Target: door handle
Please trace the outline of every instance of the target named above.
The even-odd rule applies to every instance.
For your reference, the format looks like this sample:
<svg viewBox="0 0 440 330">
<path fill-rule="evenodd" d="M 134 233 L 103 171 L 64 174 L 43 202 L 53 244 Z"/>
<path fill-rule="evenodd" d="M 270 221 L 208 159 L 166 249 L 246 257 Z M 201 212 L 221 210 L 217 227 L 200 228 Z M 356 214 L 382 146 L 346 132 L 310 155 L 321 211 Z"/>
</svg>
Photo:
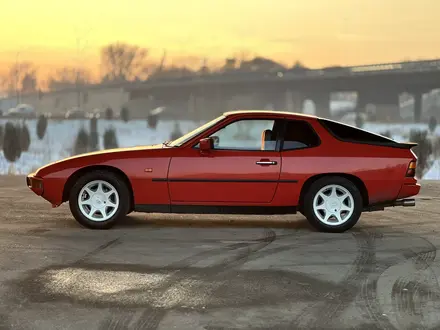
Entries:
<svg viewBox="0 0 440 330">
<path fill-rule="evenodd" d="M 277 162 L 275 161 L 257 161 L 256 164 L 259 165 L 277 165 Z"/>
</svg>

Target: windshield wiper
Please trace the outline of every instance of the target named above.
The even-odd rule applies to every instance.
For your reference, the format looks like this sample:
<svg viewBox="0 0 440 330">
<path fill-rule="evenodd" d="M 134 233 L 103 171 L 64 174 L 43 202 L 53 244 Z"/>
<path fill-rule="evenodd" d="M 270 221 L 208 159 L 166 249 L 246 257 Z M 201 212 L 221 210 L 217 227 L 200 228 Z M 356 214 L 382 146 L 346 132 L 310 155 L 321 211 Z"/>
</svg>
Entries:
<svg viewBox="0 0 440 330">
<path fill-rule="evenodd" d="M 163 146 L 168 146 L 172 141 L 171 140 L 167 140 L 162 143 Z"/>
</svg>

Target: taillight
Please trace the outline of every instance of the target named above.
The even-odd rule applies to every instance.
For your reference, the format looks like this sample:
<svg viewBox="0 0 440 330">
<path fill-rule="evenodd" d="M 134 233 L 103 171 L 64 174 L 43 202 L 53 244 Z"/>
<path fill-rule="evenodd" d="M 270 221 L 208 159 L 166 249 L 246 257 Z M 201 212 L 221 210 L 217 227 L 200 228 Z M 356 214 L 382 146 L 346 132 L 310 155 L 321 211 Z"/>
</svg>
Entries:
<svg viewBox="0 0 440 330">
<path fill-rule="evenodd" d="M 416 168 L 417 162 L 416 160 L 412 160 L 409 164 L 406 174 L 406 177 L 415 177 L 416 172 Z"/>
</svg>

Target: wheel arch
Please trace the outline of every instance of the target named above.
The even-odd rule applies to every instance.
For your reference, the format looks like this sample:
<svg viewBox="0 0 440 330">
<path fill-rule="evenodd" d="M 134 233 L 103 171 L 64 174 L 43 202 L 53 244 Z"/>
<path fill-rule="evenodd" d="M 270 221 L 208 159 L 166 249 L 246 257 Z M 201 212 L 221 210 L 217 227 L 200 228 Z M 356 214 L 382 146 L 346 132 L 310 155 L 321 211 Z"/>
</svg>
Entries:
<svg viewBox="0 0 440 330">
<path fill-rule="evenodd" d="M 112 166 L 104 165 L 90 165 L 92 166 L 87 166 L 79 169 L 70 175 L 66 182 L 64 186 L 62 198 L 62 202 L 66 202 L 69 198 L 70 192 L 74 184 L 78 178 L 87 173 L 92 171 L 99 170 L 110 172 L 116 175 L 122 179 L 126 183 L 128 188 L 130 192 L 130 211 L 134 209 L 134 194 L 132 186 L 130 181 L 127 175 L 123 171 L 118 168 Z"/>
<path fill-rule="evenodd" d="M 364 182 L 358 177 L 354 175 L 343 173 L 326 173 L 322 174 L 315 175 L 307 179 L 302 186 L 298 205 L 301 210 L 303 203 L 304 197 L 307 191 L 310 187 L 315 181 L 324 177 L 328 177 L 335 176 L 342 177 L 352 182 L 359 190 L 361 194 L 364 207 L 368 206 L 369 202 L 369 198 L 368 191 L 366 187 Z"/>
</svg>

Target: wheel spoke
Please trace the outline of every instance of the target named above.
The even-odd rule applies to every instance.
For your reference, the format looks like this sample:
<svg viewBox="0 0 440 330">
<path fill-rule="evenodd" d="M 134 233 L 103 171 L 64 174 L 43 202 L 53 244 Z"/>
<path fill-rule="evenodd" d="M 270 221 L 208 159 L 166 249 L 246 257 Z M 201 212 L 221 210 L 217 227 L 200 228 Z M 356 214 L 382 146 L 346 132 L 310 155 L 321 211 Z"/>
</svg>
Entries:
<svg viewBox="0 0 440 330">
<path fill-rule="evenodd" d="M 347 199 L 349 195 L 346 193 L 342 194 L 344 195 L 338 196 L 339 201 L 342 203 L 346 200 L 344 199 Z"/>
<path fill-rule="evenodd" d="M 342 218 L 340 212 L 336 212 L 332 214 L 336 217 L 336 220 L 337 218 L 338 223 L 342 222 Z"/>
<path fill-rule="evenodd" d="M 350 212 L 352 209 L 352 208 L 344 204 L 342 204 L 341 209 L 341 211 L 346 211 Z"/>
<path fill-rule="evenodd" d="M 86 191 L 89 196 L 89 198 L 94 195 L 95 191 L 94 193 L 90 188 L 86 187 L 84 190 Z"/>
<path fill-rule="evenodd" d="M 325 212 L 325 216 L 323 217 L 323 221 L 326 222 L 327 222 L 329 218 L 330 218 L 332 214 L 330 212 L 326 211 Z"/>
<path fill-rule="evenodd" d="M 82 200 L 80 201 L 80 205 L 89 205 L 89 206 L 91 205 L 91 201 L 89 197 L 88 199 L 84 200 Z"/>
<path fill-rule="evenodd" d="M 109 191 L 105 193 L 104 192 L 104 196 L 108 199 L 114 194 L 116 193 L 113 189 Z"/>
<path fill-rule="evenodd" d="M 99 210 L 99 211 L 104 218 L 107 217 L 107 207 L 105 207 Z"/>
<path fill-rule="evenodd" d="M 100 193 L 104 193 L 103 185 L 102 182 L 99 182 L 98 184 L 97 191 L 95 192 Z"/>
<path fill-rule="evenodd" d="M 92 217 L 94 217 L 92 216 L 96 213 L 97 209 L 98 208 L 96 208 L 92 205 L 90 205 L 90 209 L 89 216 Z"/>
<path fill-rule="evenodd" d="M 337 195 L 336 187 L 332 187 L 331 189 L 331 193 L 330 197 L 334 198 L 337 197 L 335 198 L 339 197 Z"/>
<path fill-rule="evenodd" d="M 320 194 L 319 192 L 319 197 L 321 197 L 322 198 L 324 202 L 328 200 L 328 196 L 321 192 Z"/>
<path fill-rule="evenodd" d="M 117 207 L 117 204 L 113 202 L 110 200 L 109 199 L 106 203 L 106 206 L 111 207 L 115 207 L 113 208 Z"/>
</svg>

